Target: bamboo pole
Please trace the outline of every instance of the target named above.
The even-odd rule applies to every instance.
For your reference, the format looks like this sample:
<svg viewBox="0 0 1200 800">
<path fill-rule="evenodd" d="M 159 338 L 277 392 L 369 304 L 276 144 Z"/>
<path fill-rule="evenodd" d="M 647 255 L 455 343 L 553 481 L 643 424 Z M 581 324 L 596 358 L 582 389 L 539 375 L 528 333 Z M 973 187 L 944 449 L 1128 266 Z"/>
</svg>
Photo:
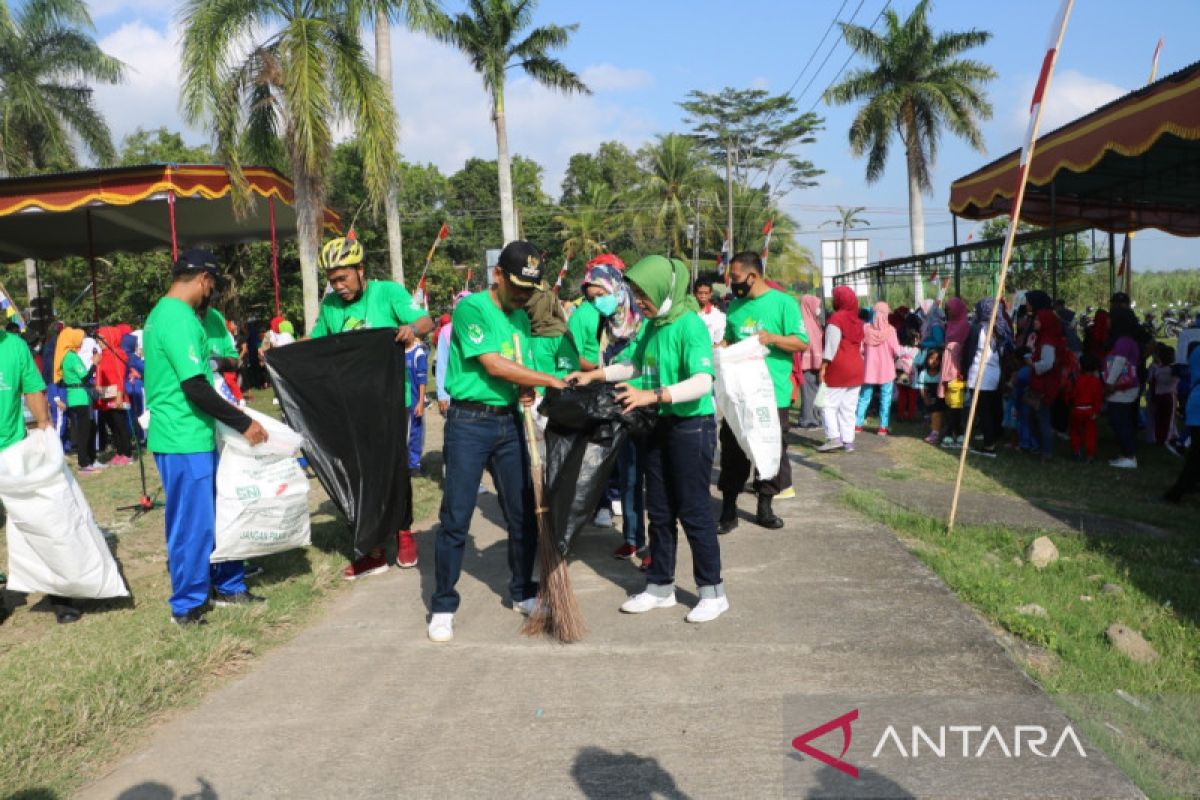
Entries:
<svg viewBox="0 0 1200 800">
<path fill-rule="evenodd" d="M 981 365 L 976 377 L 976 389 L 972 391 L 970 407 L 955 483 L 950 512 L 947 524 L 947 535 L 952 535 L 955 524 L 968 452 L 971 444 L 973 427 L 980 393 L 978 389 L 988 360 L 997 317 L 1003 300 L 1007 275 L 1027 184 L 1029 167 L 1033 160 L 1043 109 L 1043 102 L 1050 83 L 1074 0 L 1063 0 L 1051 34 L 1050 46 L 1044 56 L 1039 80 L 1034 91 L 1030 122 L 1020 164 L 1017 187 L 1010 214 L 1010 222 L 1005 241 L 994 303 L 982 345 Z"/>
</svg>

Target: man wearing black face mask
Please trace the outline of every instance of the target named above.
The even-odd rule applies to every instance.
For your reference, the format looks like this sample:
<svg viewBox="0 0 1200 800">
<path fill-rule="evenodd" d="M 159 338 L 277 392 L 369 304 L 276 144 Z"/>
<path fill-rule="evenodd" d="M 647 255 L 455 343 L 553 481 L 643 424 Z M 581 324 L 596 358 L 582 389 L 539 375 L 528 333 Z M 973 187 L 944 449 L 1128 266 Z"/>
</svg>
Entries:
<svg viewBox="0 0 1200 800">
<path fill-rule="evenodd" d="M 734 298 L 727 312 L 725 344 L 732 344 L 754 336 L 768 349 L 767 364 L 774 386 L 782 434 L 779 472 L 772 479 L 755 481 L 755 491 L 758 496 L 756 523 L 771 530 L 781 528 L 784 523 L 772 510 L 772 499 L 781 495 L 794 497 L 786 442 L 792 393 L 791 374 L 794 354 L 808 349 L 808 339 L 797 302 L 784 293 L 770 288 L 764 276 L 761 258 L 755 251 L 745 251 L 734 256 L 729 269 L 729 285 Z M 721 474 L 719 486 L 723 496 L 723 507 L 718 526 L 719 533 L 728 533 L 737 527 L 737 498 L 751 472 L 751 464 L 727 424 L 722 423 L 720 434 L 721 452 Z"/>
</svg>

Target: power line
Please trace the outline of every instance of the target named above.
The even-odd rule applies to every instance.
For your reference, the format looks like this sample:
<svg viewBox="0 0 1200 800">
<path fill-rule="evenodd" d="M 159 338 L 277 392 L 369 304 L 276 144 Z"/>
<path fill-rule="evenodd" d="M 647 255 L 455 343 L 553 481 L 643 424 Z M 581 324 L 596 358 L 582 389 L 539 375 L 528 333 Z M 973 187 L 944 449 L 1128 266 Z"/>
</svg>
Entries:
<svg viewBox="0 0 1200 800">
<path fill-rule="evenodd" d="M 844 0 L 826 29 L 823 35 L 799 73 L 784 95 L 791 95 L 796 86 L 802 78 L 820 50 L 824 45 L 826 39 L 838 21 L 849 0 Z"/>
<path fill-rule="evenodd" d="M 810 78 L 805 87 L 796 98 L 797 105 L 807 93 L 809 89 L 824 68 L 829 59 L 836 50 L 841 38 L 839 38 L 833 45 L 825 56 L 820 65 Z M 864 4 L 865 0 L 859 0 L 858 4 L 848 20 L 844 24 L 851 24 L 854 20 Z"/>
<path fill-rule="evenodd" d="M 852 47 L 851 51 L 846 60 L 822 93 L 818 97 L 810 108 L 809 113 L 814 112 L 827 91 L 835 85 L 856 54 Z M 869 28 L 873 30 L 883 16 L 890 5 L 891 0 L 885 0 L 884 5 Z"/>
</svg>

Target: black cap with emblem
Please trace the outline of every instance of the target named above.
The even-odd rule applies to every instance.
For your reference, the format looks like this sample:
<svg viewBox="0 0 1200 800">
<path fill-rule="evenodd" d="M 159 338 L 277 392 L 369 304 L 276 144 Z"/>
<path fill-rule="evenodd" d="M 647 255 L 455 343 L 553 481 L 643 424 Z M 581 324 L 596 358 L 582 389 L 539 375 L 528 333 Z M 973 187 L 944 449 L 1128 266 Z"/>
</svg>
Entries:
<svg viewBox="0 0 1200 800">
<path fill-rule="evenodd" d="M 499 256 L 498 265 L 514 285 L 524 288 L 536 288 L 541 285 L 543 279 L 544 267 L 540 252 L 530 242 L 517 240 L 506 245 Z"/>
</svg>

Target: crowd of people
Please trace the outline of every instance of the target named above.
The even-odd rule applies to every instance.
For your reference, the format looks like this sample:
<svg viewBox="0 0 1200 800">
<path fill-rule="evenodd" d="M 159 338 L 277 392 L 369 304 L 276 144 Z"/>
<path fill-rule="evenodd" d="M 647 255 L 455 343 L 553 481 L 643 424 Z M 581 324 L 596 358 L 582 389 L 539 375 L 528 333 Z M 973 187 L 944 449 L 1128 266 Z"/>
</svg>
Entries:
<svg viewBox="0 0 1200 800">
<path fill-rule="evenodd" d="M 638 562 L 646 584 L 619 607 L 634 615 L 675 606 L 678 528 L 689 542 L 698 601 L 685 617 L 691 623 L 711 622 L 730 608 L 722 573 L 720 538 L 739 527 L 737 500 L 748 484 L 757 502 L 752 521 L 767 530 L 784 527 L 773 503 L 794 497 L 786 434 L 794 421 L 802 429 L 824 429 L 818 452 L 850 452 L 872 417 L 877 436 L 891 435 L 893 420 L 927 425 L 925 441 L 992 459 L 1006 446 L 1046 462 L 1063 452 L 1085 462 L 1098 457 L 1098 421 L 1106 416 L 1118 451 L 1108 463 L 1118 469 L 1137 469 L 1139 448 L 1157 445 L 1184 457 L 1180 477 L 1164 496 L 1175 503 L 1200 483 L 1200 389 L 1200 348 L 1190 347 L 1183 364 L 1139 323 L 1124 293 L 1082 323 L 1042 291 L 1019 292 L 1009 303 L 938 296 L 913 309 L 864 304 L 849 286 L 835 287 L 828 315 L 820 296 L 795 298 L 767 278 L 760 256 L 748 250 L 731 258 L 720 294 L 709 280 L 692 281 L 686 264 L 655 254 L 628 266 L 610 253 L 589 262 L 576 301 L 565 301 L 547 284 L 538 248 L 519 240 L 505 247 L 484 291 L 459 293 L 437 324 L 399 283 L 367 278 L 361 245 L 350 238 L 331 240 L 320 252 L 328 286 L 311 339 L 363 328 L 392 328 L 406 358 L 403 412 L 408 415 L 405 481 L 421 470 L 426 408 L 435 401 L 445 419 L 442 492 L 427 636 L 436 643 L 453 639 L 464 553 L 485 470 L 490 473 L 507 529 L 511 603 L 522 614 L 539 613 L 534 567 L 538 540 L 523 409 L 538 407 L 545 390 L 611 382 L 624 409 L 653 408 L 658 412 L 652 432 L 626 442 L 593 521 L 605 528 L 621 517 L 621 541 L 612 556 Z M 265 338 L 230 323 L 212 306 L 221 272 L 211 252 L 189 249 L 174 264 L 173 283 L 138 332 L 119 324 L 94 332 L 56 325 L 38 352 L 41 375 L 2 387 L 24 396 L 34 424 L 58 427 L 84 475 L 97 471 L 96 453 L 111 444 L 110 466 L 129 463 L 135 441 L 153 453 L 165 494 L 171 620 L 182 625 L 204 624 L 208 607 L 262 602 L 247 588 L 243 563 L 208 564 L 214 538 L 215 421 L 261 443 L 268 434 L 242 410 L 245 391 L 260 385 L 264 351 L 296 342 L 293 326 L 277 316 Z M 762 344 L 782 434 L 778 474 L 761 477 L 714 405 L 714 350 L 750 339 Z M 343 574 L 349 581 L 418 563 L 410 509 L 398 530 L 379 533 L 379 546 L 357 553 Z M 710 500 L 713 464 L 720 464 L 719 514 Z M 977 407 L 974 439 L 964 442 L 971 403 Z M 427 397 L 426 382 L 432 372 L 437 392 Z M 428 336 L 435 350 L 433 360 L 422 343 Z"/>
</svg>

